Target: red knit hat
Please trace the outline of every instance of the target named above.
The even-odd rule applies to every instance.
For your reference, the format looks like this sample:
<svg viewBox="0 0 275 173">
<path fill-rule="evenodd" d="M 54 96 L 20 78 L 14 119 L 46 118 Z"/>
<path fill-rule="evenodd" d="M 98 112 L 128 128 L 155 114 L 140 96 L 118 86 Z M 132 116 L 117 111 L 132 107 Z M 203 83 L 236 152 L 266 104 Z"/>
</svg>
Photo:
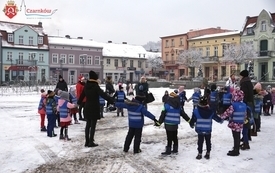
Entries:
<svg viewBox="0 0 275 173">
<path fill-rule="evenodd" d="M 86 79 L 81 75 L 78 77 L 79 81 L 82 80 Z"/>
</svg>

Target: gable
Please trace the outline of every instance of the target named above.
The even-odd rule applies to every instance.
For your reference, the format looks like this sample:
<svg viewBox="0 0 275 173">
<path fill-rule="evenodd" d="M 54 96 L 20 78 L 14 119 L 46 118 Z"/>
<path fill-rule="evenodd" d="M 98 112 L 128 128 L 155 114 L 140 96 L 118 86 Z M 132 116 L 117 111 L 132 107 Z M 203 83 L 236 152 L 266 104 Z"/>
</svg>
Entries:
<svg viewBox="0 0 275 173">
<path fill-rule="evenodd" d="M 23 25 L 25 26 L 21 27 L 14 31 L 14 33 L 24 33 L 33 34 L 37 34 L 38 36 L 38 33 L 30 27 L 27 25 Z"/>
</svg>

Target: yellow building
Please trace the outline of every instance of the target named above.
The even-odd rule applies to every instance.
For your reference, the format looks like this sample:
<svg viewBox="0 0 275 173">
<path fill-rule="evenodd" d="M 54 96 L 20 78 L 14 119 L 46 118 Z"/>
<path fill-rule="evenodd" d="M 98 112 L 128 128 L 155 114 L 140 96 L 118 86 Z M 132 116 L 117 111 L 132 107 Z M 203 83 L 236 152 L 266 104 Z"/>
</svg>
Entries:
<svg viewBox="0 0 275 173">
<path fill-rule="evenodd" d="M 211 81 L 221 80 L 225 78 L 230 76 L 236 69 L 236 65 L 222 62 L 223 52 L 227 44 L 240 44 L 240 31 L 233 31 L 231 32 L 226 32 L 222 33 L 205 35 L 189 39 L 188 40 L 188 47 L 191 48 L 195 47 L 197 49 L 201 51 L 202 51 L 203 57 L 202 65 L 203 77 L 204 77 Z M 198 68 L 196 68 L 196 73 L 197 75 Z"/>
</svg>

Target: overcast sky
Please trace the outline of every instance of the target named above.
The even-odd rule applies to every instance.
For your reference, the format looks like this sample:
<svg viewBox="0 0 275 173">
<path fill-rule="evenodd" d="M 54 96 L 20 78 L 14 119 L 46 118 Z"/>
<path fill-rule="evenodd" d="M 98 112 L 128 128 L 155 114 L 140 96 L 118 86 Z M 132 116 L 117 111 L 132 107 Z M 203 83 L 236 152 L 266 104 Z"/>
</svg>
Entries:
<svg viewBox="0 0 275 173">
<path fill-rule="evenodd" d="M 184 33 L 191 29 L 199 29 L 219 26 L 228 29 L 241 30 L 246 16 L 253 16 L 258 15 L 262 9 L 275 13 L 275 0 L 25 0 L 26 7 L 36 9 L 43 8 L 52 9 L 58 9 L 56 13 L 49 19 L 41 19 L 46 31 L 50 35 L 58 35 L 62 36 L 69 35 L 73 37 L 81 36 L 85 39 L 91 39 L 98 41 L 106 42 L 110 40 L 117 43 L 124 42 L 131 44 L 143 45 L 150 41 L 158 41 L 163 36 Z M 0 5 L 1 11 L 0 16 L 0 20 L 15 22 L 37 23 L 40 20 L 34 19 L 26 19 L 24 12 L 24 8 L 12 19 L 7 18 L 2 11 L 7 0 L 1 0 Z M 22 0 L 14 0 L 19 8 Z"/>
</svg>

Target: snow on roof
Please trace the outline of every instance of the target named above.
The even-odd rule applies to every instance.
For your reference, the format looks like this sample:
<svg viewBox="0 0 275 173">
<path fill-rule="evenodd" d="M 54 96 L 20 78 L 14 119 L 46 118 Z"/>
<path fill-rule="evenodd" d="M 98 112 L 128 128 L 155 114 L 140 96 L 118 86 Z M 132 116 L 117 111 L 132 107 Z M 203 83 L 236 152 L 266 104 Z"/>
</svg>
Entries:
<svg viewBox="0 0 275 173">
<path fill-rule="evenodd" d="M 215 37 L 219 37 L 231 35 L 240 34 L 240 31 L 234 31 L 232 32 L 226 32 L 213 34 L 209 34 L 197 37 L 195 37 L 187 40 L 195 40 L 209 38 Z"/>
<path fill-rule="evenodd" d="M 255 26 L 256 23 L 250 23 L 249 26 L 248 24 L 246 28 L 250 28 Z"/>
<path fill-rule="evenodd" d="M 149 50 L 146 54 L 146 58 L 150 58 L 161 57 L 161 52 L 149 52 Z"/>
<path fill-rule="evenodd" d="M 69 45 L 74 46 L 89 47 L 102 48 L 102 46 L 100 46 L 100 43 L 90 40 L 79 39 L 73 38 L 57 37 L 49 37 L 51 36 L 48 37 L 49 45 L 53 44 L 54 45 Z"/>
<path fill-rule="evenodd" d="M 24 45 L 17 45 L 9 44 L 7 41 L 3 40 L 2 41 L 2 45 L 3 47 L 18 48 L 33 49 L 38 49 L 47 50 L 48 48 L 48 46 L 47 45 L 39 46 Z"/>
<path fill-rule="evenodd" d="M 44 33 L 43 28 L 44 27 L 32 24 L 23 24 L 7 22 L 3 21 L 0 21 L 0 30 L 5 31 L 8 33 L 12 33 L 22 27 L 27 26 L 34 30 L 36 32 L 40 35 L 45 35 L 45 31 Z"/>
</svg>

